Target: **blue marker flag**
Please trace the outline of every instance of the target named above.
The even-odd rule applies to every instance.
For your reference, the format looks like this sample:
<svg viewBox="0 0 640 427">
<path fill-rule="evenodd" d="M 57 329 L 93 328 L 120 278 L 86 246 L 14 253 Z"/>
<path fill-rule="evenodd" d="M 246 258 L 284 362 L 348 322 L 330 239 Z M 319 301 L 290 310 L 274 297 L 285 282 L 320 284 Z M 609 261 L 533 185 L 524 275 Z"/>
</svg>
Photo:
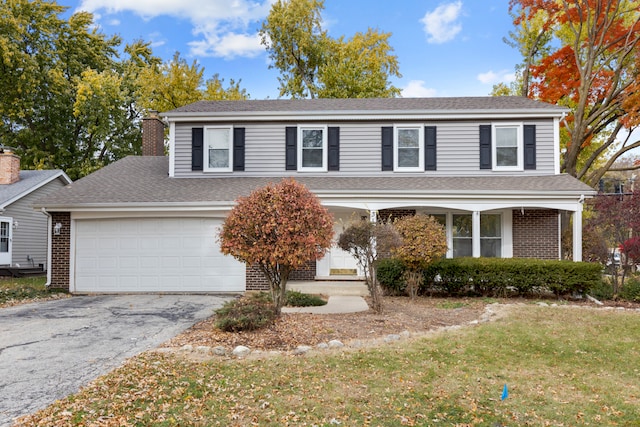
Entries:
<svg viewBox="0 0 640 427">
<path fill-rule="evenodd" d="M 501 397 L 501 400 L 505 400 L 508 396 L 508 389 L 507 384 L 505 384 L 503 390 Z"/>
</svg>

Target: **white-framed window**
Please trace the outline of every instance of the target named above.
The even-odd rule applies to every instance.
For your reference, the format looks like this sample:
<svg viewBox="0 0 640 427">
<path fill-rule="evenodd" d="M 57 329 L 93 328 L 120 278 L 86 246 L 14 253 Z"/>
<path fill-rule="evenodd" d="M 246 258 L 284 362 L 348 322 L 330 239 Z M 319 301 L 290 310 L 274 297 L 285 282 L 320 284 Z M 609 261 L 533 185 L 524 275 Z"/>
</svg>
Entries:
<svg viewBox="0 0 640 427">
<path fill-rule="evenodd" d="M 452 239 L 452 254 L 453 258 L 464 257 L 471 257 L 473 254 L 473 233 L 472 214 L 453 214 L 452 217 L 451 229 Z"/>
<path fill-rule="evenodd" d="M 421 212 L 433 216 L 445 227 L 446 231 L 448 248 L 447 257 L 452 258 L 477 256 L 486 257 L 512 257 L 511 210 L 494 211 L 486 213 L 481 213 L 475 218 L 479 220 L 478 228 L 474 230 L 474 214 L 470 212 L 460 211 L 447 212 L 441 209 L 427 210 Z"/>
<path fill-rule="evenodd" d="M 313 127 L 302 126 L 298 128 L 298 171 L 327 171 L 328 148 L 327 137 L 327 126 Z"/>
<path fill-rule="evenodd" d="M 204 131 L 204 171 L 217 172 L 225 172 L 232 171 L 233 158 L 233 132 L 231 127 L 206 127 Z"/>
<path fill-rule="evenodd" d="M 493 170 L 523 170 L 523 127 L 521 123 L 506 123 L 502 124 L 492 124 L 492 146 Z"/>
<path fill-rule="evenodd" d="M 394 127 L 394 170 L 399 171 L 424 171 L 424 127 L 420 125 L 404 125 Z"/>
<path fill-rule="evenodd" d="M 480 214 L 480 257 L 502 257 L 502 215 L 498 214 Z"/>
</svg>

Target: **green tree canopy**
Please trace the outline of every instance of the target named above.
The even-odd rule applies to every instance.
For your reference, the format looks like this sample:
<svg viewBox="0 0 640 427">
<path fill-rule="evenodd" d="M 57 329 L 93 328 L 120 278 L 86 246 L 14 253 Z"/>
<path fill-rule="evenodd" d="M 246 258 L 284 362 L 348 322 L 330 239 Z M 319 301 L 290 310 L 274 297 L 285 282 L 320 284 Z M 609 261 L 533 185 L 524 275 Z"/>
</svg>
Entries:
<svg viewBox="0 0 640 427">
<path fill-rule="evenodd" d="M 273 63 L 272 67 L 280 70 L 280 96 L 288 95 L 294 98 L 355 98 L 392 97 L 400 95 L 400 90 L 391 84 L 389 80 L 392 76 L 401 77 L 397 59 L 389 42 L 390 34 L 369 28 L 366 33 L 356 33 L 352 38 L 345 40 L 344 36 L 337 39 L 331 38 L 321 25 L 322 20 L 321 12 L 324 8 L 324 0 L 279 0 L 273 4 L 269 14 L 260 31 L 262 43 L 266 48 Z"/>
<path fill-rule="evenodd" d="M 190 67 L 176 54 L 173 61 L 163 64 L 161 60 L 153 55 L 150 44 L 140 40 L 124 46 L 118 37 L 105 35 L 95 29 L 92 15 L 85 12 L 76 13 L 65 19 L 60 16 L 68 9 L 53 1 L 35 0 L 13 0 L 0 2 L 0 143 L 16 148 L 22 159 L 21 168 L 61 168 L 72 178 L 76 179 L 127 155 L 141 153 L 141 118 L 147 109 L 168 110 L 200 99 L 244 99 L 248 95 L 233 79 L 227 89 L 223 87 L 223 80 L 216 75 L 204 83 L 203 69 L 194 62 Z"/>
</svg>

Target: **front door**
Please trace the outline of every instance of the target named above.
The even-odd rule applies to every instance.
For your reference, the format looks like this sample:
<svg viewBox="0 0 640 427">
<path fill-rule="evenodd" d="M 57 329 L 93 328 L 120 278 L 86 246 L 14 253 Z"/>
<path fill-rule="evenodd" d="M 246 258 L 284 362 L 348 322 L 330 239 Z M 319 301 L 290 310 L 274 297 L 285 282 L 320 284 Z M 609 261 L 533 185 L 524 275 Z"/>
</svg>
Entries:
<svg viewBox="0 0 640 427">
<path fill-rule="evenodd" d="M 12 260 L 12 218 L 6 217 L 0 217 L 0 265 L 10 265 Z"/>
</svg>

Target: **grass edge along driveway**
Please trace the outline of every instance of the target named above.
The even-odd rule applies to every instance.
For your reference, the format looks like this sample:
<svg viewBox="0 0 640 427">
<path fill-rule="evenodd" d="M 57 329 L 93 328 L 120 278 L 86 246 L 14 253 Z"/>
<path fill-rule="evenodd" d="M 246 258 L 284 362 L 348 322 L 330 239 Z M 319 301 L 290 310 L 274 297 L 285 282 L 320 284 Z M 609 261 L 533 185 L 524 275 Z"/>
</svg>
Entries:
<svg viewBox="0 0 640 427">
<path fill-rule="evenodd" d="M 147 353 L 132 359 L 122 367 L 95 381 L 82 391 L 22 420 L 21 425 L 64 426 L 96 425 L 105 426 L 187 425 L 198 426 L 365 425 L 386 426 L 409 425 L 483 426 L 506 425 L 607 425 L 630 426 L 640 423 L 640 312 L 566 307 L 541 307 L 520 306 L 502 320 L 370 349 L 330 352 L 301 357 L 283 356 L 259 360 L 233 360 L 213 359 L 207 362 L 192 362 L 178 356 Z M 508 397 L 502 401 L 504 384 L 508 386 Z"/>
</svg>

